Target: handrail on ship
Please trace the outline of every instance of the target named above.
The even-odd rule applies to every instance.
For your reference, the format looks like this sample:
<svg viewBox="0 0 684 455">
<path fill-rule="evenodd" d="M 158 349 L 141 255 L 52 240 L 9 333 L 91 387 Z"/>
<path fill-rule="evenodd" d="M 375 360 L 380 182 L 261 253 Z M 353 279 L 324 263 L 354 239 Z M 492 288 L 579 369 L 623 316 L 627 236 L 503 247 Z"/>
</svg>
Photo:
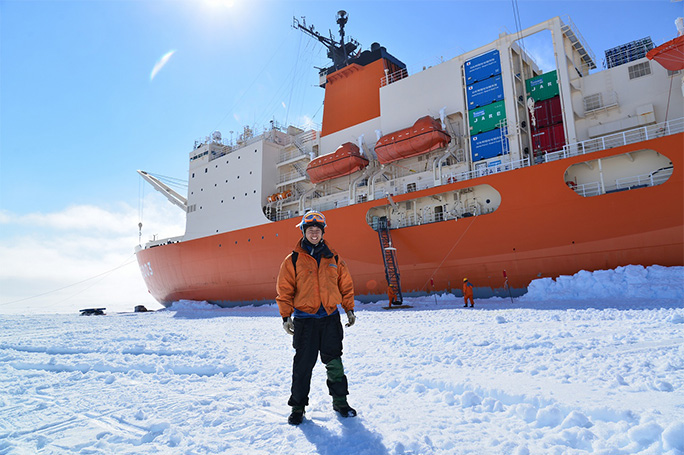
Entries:
<svg viewBox="0 0 684 455">
<path fill-rule="evenodd" d="M 684 132 L 684 117 L 668 121 L 655 124 L 605 136 L 565 145 L 561 151 L 545 153 L 544 158 L 545 162 L 549 162 L 580 155 L 591 153 L 602 150 L 618 147 L 651 139 Z"/>
</svg>

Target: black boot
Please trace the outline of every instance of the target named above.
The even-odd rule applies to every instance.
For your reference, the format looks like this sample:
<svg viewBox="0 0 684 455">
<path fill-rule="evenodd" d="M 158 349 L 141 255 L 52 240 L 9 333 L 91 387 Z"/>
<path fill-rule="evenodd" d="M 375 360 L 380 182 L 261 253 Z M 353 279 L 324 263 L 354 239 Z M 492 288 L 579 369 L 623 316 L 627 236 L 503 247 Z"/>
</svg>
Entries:
<svg viewBox="0 0 684 455">
<path fill-rule="evenodd" d="M 350 407 L 345 397 L 334 397 L 333 400 L 333 410 L 337 412 L 341 417 L 355 417 L 357 414 L 356 410 Z"/>
<path fill-rule="evenodd" d="M 357 414 L 356 410 L 352 408 L 347 404 L 347 403 L 339 405 L 333 404 L 333 409 L 342 417 L 355 417 Z"/>
<path fill-rule="evenodd" d="M 291 425 L 297 425 L 301 424 L 303 420 L 303 416 L 305 412 L 303 407 L 293 406 L 292 411 L 289 417 L 288 418 L 288 423 Z"/>
</svg>

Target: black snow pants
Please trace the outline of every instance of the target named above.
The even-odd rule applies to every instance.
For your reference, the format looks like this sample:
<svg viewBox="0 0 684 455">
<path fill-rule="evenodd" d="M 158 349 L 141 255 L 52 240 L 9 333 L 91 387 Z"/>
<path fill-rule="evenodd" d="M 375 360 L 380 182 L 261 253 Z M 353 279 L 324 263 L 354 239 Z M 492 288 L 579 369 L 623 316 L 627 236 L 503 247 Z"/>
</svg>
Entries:
<svg viewBox="0 0 684 455">
<path fill-rule="evenodd" d="M 321 361 L 326 365 L 328 389 L 334 403 L 345 402 L 348 394 L 348 385 L 341 361 L 342 351 L 343 330 L 339 313 L 321 318 L 295 318 L 293 344 L 296 351 L 293 363 L 291 394 L 288 402 L 289 406 L 303 407 L 307 405 L 313 368 L 320 352 Z"/>
</svg>

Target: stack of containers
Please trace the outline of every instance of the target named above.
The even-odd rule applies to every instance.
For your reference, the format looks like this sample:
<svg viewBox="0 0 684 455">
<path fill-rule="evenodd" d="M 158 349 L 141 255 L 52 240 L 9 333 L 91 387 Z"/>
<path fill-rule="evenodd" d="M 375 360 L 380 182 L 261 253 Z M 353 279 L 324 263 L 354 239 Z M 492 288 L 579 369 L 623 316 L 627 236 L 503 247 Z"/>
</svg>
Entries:
<svg viewBox="0 0 684 455">
<path fill-rule="evenodd" d="M 465 62 L 464 69 L 466 82 L 469 125 L 471 145 L 472 161 L 474 162 L 505 154 L 509 152 L 508 140 L 505 136 L 505 122 L 506 116 L 499 50 L 493 50 Z"/>
<path fill-rule="evenodd" d="M 605 51 L 605 56 L 607 68 L 611 68 L 637 60 L 646 57 L 646 54 L 655 47 L 650 36 L 642 39 L 633 41 L 626 44 L 609 49 Z"/>
<path fill-rule="evenodd" d="M 563 122 L 563 116 L 559 93 L 559 88 L 556 70 L 525 80 L 528 97 L 534 100 L 533 114 L 535 119 L 531 126 L 533 150 L 536 161 L 545 152 L 559 151 L 565 144 L 565 138 Z"/>
</svg>

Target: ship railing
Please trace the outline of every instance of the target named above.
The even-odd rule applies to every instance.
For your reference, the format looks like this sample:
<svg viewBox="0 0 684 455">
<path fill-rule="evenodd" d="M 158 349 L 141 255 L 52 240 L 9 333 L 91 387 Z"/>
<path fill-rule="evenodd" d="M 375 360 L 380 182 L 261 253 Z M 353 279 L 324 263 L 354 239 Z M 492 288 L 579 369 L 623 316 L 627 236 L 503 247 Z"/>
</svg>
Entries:
<svg viewBox="0 0 684 455">
<path fill-rule="evenodd" d="M 530 157 L 522 159 L 499 164 L 499 165 L 483 168 L 473 170 L 456 174 L 446 174 L 442 175 L 442 184 L 452 183 L 476 178 L 517 169 L 524 167 L 530 166 Z"/>
<path fill-rule="evenodd" d="M 309 142 L 314 141 L 317 139 L 318 135 L 317 131 L 313 129 L 312 129 L 305 131 L 295 136 L 295 140 L 300 142 L 301 143 Z"/>
<path fill-rule="evenodd" d="M 613 184 L 607 185 L 602 191 L 600 182 L 591 182 L 574 186 L 574 191 L 585 197 L 597 196 L 603 194 L 612 193 L 660 185 L 669 179 L 673 171 L 673 167 L 666 167 L 647 174 L 624 177 L 615 180 Z"/>
<path fill-rule="evenodd" d="M 278 184 L 291 183 L 298 181 L 306 180 L 309 176 L 303 175 L 298 171 L 297 170 L 289 172 L 280 174 L 278 181 Z"/>
<path fill-rule="evenodd" d="M 393 217 L 390 224 L 390 229 L 396 229 L 421 225 L 464 218 L 480 215 L 480 213 L 463 212 L 457 215 L 451 212 L 427 212 L 420 214 L 408 214 L 404 216 L 395 218 Z M 371 227 L 376 231 L 378 227 L 378 221 L 374 219 Z"/>
<path fill-rule="evenodd" d="M 572 46 L 575 49 L 582 60 L 583 64 L 589 69 L 596 69 L 596 58 L 593 52 L 586 42 L 584 38 L 568 15 L 561 18 L 561 31 L 566 35 Z"/>
<path fill-rule="evenodd" d="M 340 199 L 332 201 L 320 202 L 312 202 L 312 208 L 318 211 L 324 211 L 344 207 L 349 205 L 349 200 L 346 198 Z"/>
<path fill-rule="evenodd" d="M 300 158 L 309 157 L 309 153 L 305 150 L 300 149 L 299 147 L 295 147 L 293 150 L 285 151 L 280 154 L 277 164 L 280 164 L 295 158 Z"/>
<path fill-rule="evenodd" d="M 667 181 L 672 174 L 673 168 L 669 167 L 659 171 L 635 176 L 625 177 L 616 180 L 614 189 L 619 191 L 626 189 L 633 189 L 651 186 L 657 186 Z"/>
<path fill-rule="evenodd" d="M 285 211 L 280 211 L 276 212 L 273 221 L 280 221 L 282 220 L 289 219 L 295 216 L 292 210 L 283 210 Z"/>
<path fill-rule="evenodd" d="M 684 132 L 684 117 L 676 119 L 630 130 L 584 141 L 565 145 L 561 151 L 545 153 L 544 158 L 546 162 L 554 161 L 574 156 L 591 153 L 597 151 L 613 148 L 665 136 Z"/>
<path fill-rule="evenodd" d="M 597 196 L 602 194 L 601 189 L 600 182 L 588 182 L 590 183 L 580 184 L 574 187 L 574 191 L 584 197 L 588 197 Z"/>
<path fill-rule="evenodd" d="M 149 248 L 182 242 L 184 238 L 183 236 L 178 236 L 174 237 L 160 239 L 155 239 L 151 240 L 145 244 L 145 248 Z"/>
<path fill-rule="evenodd" d="M 386 74 L 381 80 L 381 87 L 383 87 L 397 81 L 408 77 L 408 72 L 405 68 L 394 72 Z"/>
</svg>

